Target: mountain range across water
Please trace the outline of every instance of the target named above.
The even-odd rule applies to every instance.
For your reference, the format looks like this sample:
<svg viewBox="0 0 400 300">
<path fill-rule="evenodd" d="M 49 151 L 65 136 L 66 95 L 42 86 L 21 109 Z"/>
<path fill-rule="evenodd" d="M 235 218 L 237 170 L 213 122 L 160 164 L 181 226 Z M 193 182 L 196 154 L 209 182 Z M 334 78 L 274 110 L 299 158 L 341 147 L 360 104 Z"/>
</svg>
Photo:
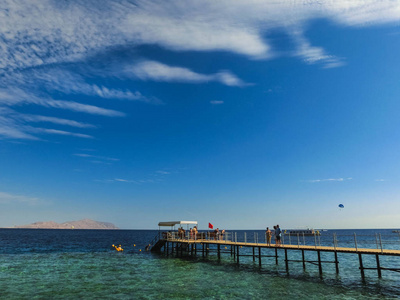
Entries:
<svg viewBox="0 0 400 300">
<path fill-rule="evenodd" d="M 25 225 L 17 225 L 13 228 L 20 228 L 43 229 L 120 229 L 113 224 L 108 222 L 102 222 L 96 221 L 89 219 L 84 219 L 77 221 L 70 221 L 62 223 L 58 223 L 53 221 L 41 222 L 36 222 L 31 224 Z"/>
</svg>

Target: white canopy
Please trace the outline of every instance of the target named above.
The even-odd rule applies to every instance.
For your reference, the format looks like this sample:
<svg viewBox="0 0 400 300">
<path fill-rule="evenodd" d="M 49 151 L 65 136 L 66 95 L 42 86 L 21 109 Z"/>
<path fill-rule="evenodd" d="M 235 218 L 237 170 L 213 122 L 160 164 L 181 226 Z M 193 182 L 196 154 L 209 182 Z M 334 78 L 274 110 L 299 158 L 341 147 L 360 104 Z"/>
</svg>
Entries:
<svg viewBox="0 0 400 300">
<path fill-rule="evenodd" d="M 160 222 L 159 221 L 158 226 L 171 227 L 177 225 L 196 225 L 199 223 L 196 221 L 170 221 L 168 222 Z"/>
</svg>

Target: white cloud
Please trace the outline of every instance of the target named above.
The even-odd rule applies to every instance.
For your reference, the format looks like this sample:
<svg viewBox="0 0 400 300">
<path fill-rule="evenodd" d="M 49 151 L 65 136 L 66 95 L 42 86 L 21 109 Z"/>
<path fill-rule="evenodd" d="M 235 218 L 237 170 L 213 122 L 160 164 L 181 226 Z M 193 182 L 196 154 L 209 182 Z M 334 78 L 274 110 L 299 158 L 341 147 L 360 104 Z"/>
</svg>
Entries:
<svg viewBox="0 0 400 300">
<path fill-rule="evenodd" d="M 93 155 L 82 153 L 77 153 L 73 155 L 76 156 L 85 158 L 89 158 L 101 160 L 112 161 L 119 161 L 119 159 L 110 157 L 99 156 Z"/>
<path fill-rule="evenodd" d="M 131 183 L 138 184 L 142 183 L 139 181 L 124 179 L 120 178 L 117 178 L 113 179 L 109 179 L 99 180 L 95 180 L 95 181 L 107 183 Z"/>
<path fill-rule="evenodd" d="M 41 133 L 49 134 L 68 135 L 83 138 L 94 138 L 91 136 L 86 134 L 69 132 L 62 130 L 47 128 L 39 128 L 27 125 L 27 123 L 36 122 L 45 122 L 55 124 L 80 128 L 96 128 L 93 125 L 76 121 L 52 117 L 37 115 L 28 115 L 19 113 L 9 108 L 0 106 L 0 137 L 14 139 L 40 140 L 37 136 L 32 134 L 43 134 Z"/>
<path fill-rule="evenodd" d="M 39 198 L 23 196 L 24 195 L 16 195 L 3 192 L 0 192 L 0 204 L 22 203 L 25 204 L 31 205 L 35 205 L 39 204 L 43 202 Z"/>
<path fill-rule="evenodd" d="M 98 115 L 113 117 L 118 117 L 126 115 L 121 112 L 109 109 L 102 108 L 97 106 L 84 104 L 72 101 L 58 100 L 50 99 L 52 98 L 41 97 L 37 95 L 26 92 L 19 88 L 10 88 L 8 89 L 0 89 L 0 105 L 7 106 L 11 106 L 25 104 L 34 104 L 46 107 L 49 107 L 63 109 L 91 114 Z"/>
<path fill-rule="evenodd" d="M 210 104 L 217 105 L 224 104 L 224 101 L 217 100 L 213 100 L 209 102 L 212 103 Z"/>
<path fill-rule="evenodd" d="M 120 117 L 126 115 L 120 111 L 82 103 L 79 99 L 71 101 L 49 97 L 44 91 L 57 91 L 62 93 L 100 97 L 106 99 L 120 99 L 153 103 L 161 103 L 158 99 L 146 96 L 136 90 L 124 90 L 100 84 L 87 83 L 77 74 L 58 70 L 61 64 L 72 62 L 81 62 L 98 54 L 120 47 L 131 49 L 139 45 L 155 45 L 173 51 L 220 51 L 232 53 L 252 59 L 272 58 L 276 53 L 268 38 L 269 34 L 278 30 L 286 32 L 295 48 L 280 54 L 297 56 L 308 64 L 317 64 L 324 68 L 339 67 L 345 63 L 345 59 L 332 54 L 321 46 L 312 45 L 306 36 L 306 25 L 314 20 L 322 19 L 346 26 L 369 26 L 400 21 L 400 2 L 387 0 L 305 1 L 301 0 L 285 1 L 244 0 L 230 1 L 225 0 L 177 1 L 138 0 L 134 3 L 126 0 L 114 1 L 96 1 L 78 0 L 69 3 L 50 0 L 35 2 L 16 0 L 2 0 L 0 15 L 0 105 L 4 107 L 28 104 L 67 110 L 101 116 Z M 140 79 L 170 82 L 174 81 L 195 83 L 216 82 L 229 86 L 245 86 L 244 82 L 229 71 L 221 71 L 211 74 L 201 74 L 182 66 L 170 66 L 152 61 L 146 61 L 134 66 L 132 71 Z M 39 139 L 24 129 L 24 122 L 35 122 L 2 115 L 0 121 L 0 136 L 17 139 Z M 48 118 L 46 122 L 55 124 L 79 127 L 79 120 L 62 121 Z M 119 77 L 124 71 L 118 70 L 110 76 Z M 42 94 L 35 88 L 39 83 Z"/>
<path fill-rule="evenodd" d="M 85 134 L 71 132 L 60 130 L 53 129 L 39 128 L 31 128 L 32 133 L 33 132 L 49 134 L 54 134 L 58 135 L 71 136 L 82 138 L 93 139 L 93 136 L 92 136 Z"/>
<path fill-rule="evenodd" d="M 116 99 L 138 101 L 157 104 L 161 101 L 152 97 L 147 97 L 143 95 L 138 91 L 123 90 L 111 88 L 101 85 L 91 84 L 87 83 L 81 75 L 61 69 L 54 68 L 38 69 L 34 69 L 20 73 L 9 75 L 5 75 L 3 81 L 5 85 L 21 86 L 25 87 L 25 90 L 29 90 L 31 95 L 36 90 L 38 86 L 47 90 L 61 92 L 67 94 L 76 94 L 100 97 L 106 99 Z M 110 76 L 115 75 L 110 70 Z M 103 77 L 106 74 L 102 73 Z M 95 70 L 90 71 L 95 72 Z"/>
<path fill-rule="evenodd" d="M 314 19 L 326 19 L 348 26 L 366 26 L 400 21 L 400 2 L 387 0 L 379 1 L 352 0 L 334 1 L 264 1 L 260 0 L 214 1 L 163 1 L 139 0 L 134 3 L 125 0 L 100 3 L 85 0 L 65 3 L 57 1 L 46 0 L 35 2 L 4 0 L 0 14 L 0 68 L 3 72 L 48 64 L 81 60 L 92 54 L 113 46 L 126 45 L 154 44 L 176 51 L 225 51 L 247 56 L 251 58 L 265 58 L 271 55 L 273 50 L 266 37 L 273 29 L 303 28 L 306 23 Z M 318 52 L 318 48 L 309 45 L 308 49 L 298 50 L 310 56 L 310 50 Z"/>
<path fill-rule="evenodd" d="M 0 140 L 3 136 L 3 138 L 17 139 L 34 140 L 38 140 L 38 138 L 26 132 L 21 124 L 11 118 L 2 116 L 1 113 L 1 109 L 0 111 Z"/>
<path fill-rule="evenodd" d="M 294 55 L 301 57 L 307 64 L 323 64 L 324 68 L 328 68 L 339 67 L 344 65 L 343 59 L 341 59 L 335 56 L 326 54 L 325 50 L 320 47 L 311 46 L 310 44 L 299 30 L 294 30 L 291 34 L 294 40 L 297 45 L 297 48 Z"/>
<path fill-rule="evenodd" d="M 189 69 L 181 67 L 170 66 L 154 61 L 143 61 L 133 66 L 130 70 L 136 77 L 142 80 L 150 80 L 166 82 L 177 82 L 200 83 L 216 81 L 229 86 L 242 86 L 246 84 L 234 75 L 227 71 L 222 71 L 215 74 L 211 74 L 207 75 L 194 72 Z"/>
<path fill-rule="evenodd" d="M 352 180 L 352 178 L 330 178 L 328 179 L 320 179 L 310 180 L 306 180 L 306 182 L 314 183 L 321 182 L 341 182 L 345 181 Z"/>
<path fill-rule="evenodd" d="M 24 120 L 28 122 L 47 122 L 56 124 L 69 126 L 81 128 L 95 128 L 97 127 L 91 124 L 70 120 L 60 118 L 52 117 L 37 115 L 28 115 L 20 114 L 19 117 Z"/>
<path fill-rule="evenodd" d="M 160 170 L 155 172 L 158 174 L 165 175 L 167 175 L 171 174 L 171 172 Z"/>
</svg>

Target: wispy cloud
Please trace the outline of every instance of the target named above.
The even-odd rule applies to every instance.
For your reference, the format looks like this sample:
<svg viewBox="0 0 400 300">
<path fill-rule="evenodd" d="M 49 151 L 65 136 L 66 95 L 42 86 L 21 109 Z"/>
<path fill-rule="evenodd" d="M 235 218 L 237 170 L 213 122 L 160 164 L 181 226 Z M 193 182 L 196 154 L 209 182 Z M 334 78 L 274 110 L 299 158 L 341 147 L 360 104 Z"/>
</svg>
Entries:
<svg viewBox="0 0 400 300">
<path fill-rule="evenodd" d="M 125 116 L 125 114 L 121 112 L 96 106 L 84 104 L 72 101 L 59 100 L 55 100 L 48 97 L 41 97 L 37 95 L 26 92 L 19 88 L 10 88 L 8 89 L 0 89 L 0 94 L 1 104 L 4 106 L 9 106 L 25 104 L 34 104 L 46 107 L 56 108 L 91 114 L 98 115 L 113 117 L 118 117 Z"/>
<path fill-rule="evenodd" d="M 95 159 L 105 161 L 110 161 L 114 162 L 119 161 L 119 159 L 110 157 L 98 156 L 89 154 L 81 153 L 77 153 L 73 155 L 76 156 L 86 158 Z"/>
<path fill-rule="evenodd" d="M 0 15 L 0 105 L 4 107 L 32 105 L 100 116 L 113 117 L 126 116 L 123 112 L 97 105 L 83 103 L 79 95 L 107 99 L 116 99 L 154 103 L 162 103 L 157 98 L 149 97 L 134 89 L 122 89 L 103 83 L 93 83 L 82 79 L 91 77 L 80 75 L 83 69 L 68 71 L 63 67 L 77 62 L 81 63 L 119 47 L 130 48 L 141 45 L 155 45 L 175 52 L 186 51 L 208 52 L 213 51 L 233 53 L 251 59 L 269 59 L 274 57 L 276 50 L 268 37 L 278 29 L 286 33 L 293 42 L 294 48 L 277 54 L 297 56 L 308 64 L 317 64 L 324 68 L 339 67 L 345 63 L 345 58 L 338 57 L 322 47 L 313 45 L 306 37 L 306 24 L 315 19 L 323 19 L 347 26 L 368 26 L 400 21 L 400 2 L 387 0 L 377 1 L 354 0 L 350 1 L 261 1 L 257 0 L 217 1 L 194 1 L 175 2 L 151 0 L 102 2 L 94 7 L 91 1 L 76 0 L 67 4 L 58 1 L 44 0 L 39 2 L 2 1 Z M 132 66 L 128 73 L 142 80 L 196 83 L 216 82 L 227 86 L 238 87 L 248 85 L 231 71 L 221 70 L 211 74 L 203 74 L 184 66 L 171 66 L 155 61 L 147 60 Z M 4 138 L 35 140 L 40 138 L 23 129 L 27 122 L 36 122 L 1 115 L 0 136 Z M 89 129 L 78 119 L 64 121 L 48 118 L 43 122 Z M 104 75 L 116 78 L 126 75 L 126 67 Z M 64 100 L 62 94 L 77 95 L 73 100 Z M 55 127 L 48 130 L 61 130 Z M 61 95 L 55 98 L 52 94 Z M 85 133 L 78 134 L 92 136 Z"/>
<path fill-rule="evenodd" d="M 81 128 L 96 128 L 96 126 L 91 124 L 76 121 L 72 120 L 64 119 L 60 118 L 52 117 L 37 115 L 29 115 L 19 114 L 19 117 L 24 120 L 28 122 L 47 122 L 56 124 L 69 126 Z"/>
<path fill-rule="evenodd" d="M 23 86 L 31 91 L 35 91 L 39 85 L 42 88 L 44 88 L 48 91 L 55 91 L 67 94 L 75 94 L 91 96 L 107 99 L 118 99 L 123 100 L 138 101 L 157 104 L 161 101 L 153 97 L 147 97 L 138 91 L 124 90 L 107 87 L 103 85 L 93 84 L 87 83 L 81 74 L 76 73 L 60 68 L 47 68 L 38 70 L 34 69 L 11 75 L 5 75 L 3 80 L 10 84 L 14 85 Z M 103 69 L 101 75 L 114 76 L 115 71 L 109 71 L 108 75 Z M 96 70 L 91 70 L 92 73 L 96 73 Z"/>
<path fill-rule="evenodd" d="M 159 170 L 155 172 L 158 174 L 163 175 L 167 175 L 171 174 L 171 172 L 162 170 Z"/>
<path fill-rule="evenodd" d="M 152 179 L 147 179 L 137 180 L 133 180 L 118 178 L 113 178 L 115 179 L 110 179 L 96 180 L 94 180 L 98 182 L 109 183 L 128 183 L 139 184 L 152 183 L 156 182 Z"/>
<path fill-rule="evenodd" d="M 311 45 L 309 41 L 307 41 L 302 32 L 296 29 L 291 32 L 291 35 L 297 46 L 297 48 L 295 51 L 295 55 L 301 57 L 306 63 L 311 64 L 322 64 L 324 68 L 330 68 L 339 67 L 344 65 L 344 60 L 332 55 L 328 55 L 322 47 L 316 47 Z"/>
<path fill-rule="evenodd" d="M 168 2 L 151 0 L 130 2 L 126 1 L 115 1 L 93 8 L 93 3 L 85 1 L 77 1 L 65 4 L 48 0 L 36 3 L 4 1 L 0 18 L 0 34 L 5 37 L 0 41 L 0 69 L 5 72 L 37 66 L 81 60 L 87 56 L 116 45 L 154 44 L 176 51 L 227 51 L 254 58 L 265 58 L 271 55 L 271 46 L 265 36 L 271 31 L 277 28 L 286 29 L 294 26 L 302 29 L 309 20 L 324 18 L 348 26 L 367 26 L 399 21 L 400 17 L 400 3 L 396 1 L 366 1 L 362 0 L 305 2 L 301 1 L 203 1 Z"/>
<path fill-rule="evenodd" d="M 80 138 L 93 139 L 94 137 L 90 135 L 78 133 L 71 132 L 60 130 L 53 129 L 39 128 L 32 128 L 31 130 L 34 132 L 44 133 L 48 134 L 52 134 L 68 136 L 78 137 Z"/>
<path fill-rule="evenodd" d="M 224 104 L 224 101 L 217 100 L 213 100 L 209 102 L 212 103 L 210 104 L 217 105 Z"/>
<path fill-rule="evenodd" d="M 247 85 L 242 81 L 233 74 L 227 71 L 223 71 L 213 74 L 202 74 L 194 72 L 187 68 L 171 66 L 155 61 L 143 61 L 133 66 L 130 70 L 136 77 L 142 80 L 150 80 L 168 82 L 183 82 L 192 83 L 217 82 L 230 86 L 242 86 Z"/>
<path fill-rule="evenodd" d="M 315 183 L 322 182 L 340 182 L 352 180 L 352 178 L 330 178 L 326 179 L 319 179 L 309 180 L 305 180 L 305 182 Z"/>
<path fill-rule="evenodd" d="M 43 203 L 45 202 L 39 199 L 40 198 L 32 197 L 26 197 L 28 196 L 9 194 L 11 193 L 0 192 L 0 204 L 22 203 L 24 204 L 33 205 L 37 205 Z"/>
<path fill-rule="evenodd" d="M 39 134 L 52 134 L 85 138 L 93 138 L 93 136 L 87 134 L 70 132 L 69 131 L 51 128 L 41 128 L 28 125 L 30 123 L 44 122 L 54 124 L 65 126 L 70 126 L 78 128 L 96 128 L 93 125 L 76 121 L 58 118 L 39 115 L 21 114 L 7 107 L 0 107 L 0 138 L 34 140 L 40 140 Z"/>
</svg>

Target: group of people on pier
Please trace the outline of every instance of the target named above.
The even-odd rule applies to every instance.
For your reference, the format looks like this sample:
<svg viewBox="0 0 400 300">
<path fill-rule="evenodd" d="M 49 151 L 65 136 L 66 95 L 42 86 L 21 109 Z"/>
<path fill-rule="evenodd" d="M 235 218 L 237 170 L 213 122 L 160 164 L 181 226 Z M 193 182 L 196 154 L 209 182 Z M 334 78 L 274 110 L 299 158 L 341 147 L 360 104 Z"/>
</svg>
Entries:
<svg viewBox="0 0 400 300">
<path fill-rule="evenodd" d="M 268 226 L 266 229 L 266 233 L 265 231 L 266 236 L 266 240 L 268 245 L 271 245 L 271 241 L 273 234 L 275 238 L 275 244 L 276 246 L 280 246 L 281 244 L 281 236 L 282 232 L 279 226 L 280 225 L 275 225 L 277 226 L 273 226 L 274 230 L 273 233 L 269 228 Z"/>
<path fill-rule="evenodd" d="M 194 228 L 190 228 L 189 233 L 190 240 L 191 239 L 196 239 L 198 232 L 197 226 L 192 227 Z M 186 231 L 183 227 L 179 227 L 181 228 L 178 228 L 178 237 L 182 239 L 186 237 Z"/>
<path fill-rule="evenodd" d="M 214 240 L 223 240 L 225 233 L 225 229 L 224 229 L 220 231 L 219 228 L 216 228 L 213 233 L 214 233 Z"/>
<path fill-rule="evenodd" d="M 271 245 L 272 237 L 274 237 L 275 242 L 275 246 L 281 246 L 281 239 L 282 231 L 278 225 L 274 225 L 272 232 L 267 226 L 265 233 L 266 241 L 267 245 Z M 186 230 L 182 227 L 178 228 L 178 237 L 181 239 L 189 238 L 192 239 L 204 238 L 204 233 L 199 234 L 197 226 L 195 226 L 189 230 L 189 235 L 187 236 Z M 222 231 L 217 228 L 215 230 L 207 234 L 210 239 L 219 240 L 223 240 L 226 233 L 224 228 Z M 167 233 L 163 233 L 165 239 L 168 235 L 168 237 L 172 237 L 171 232 Z"/>
</svg>

